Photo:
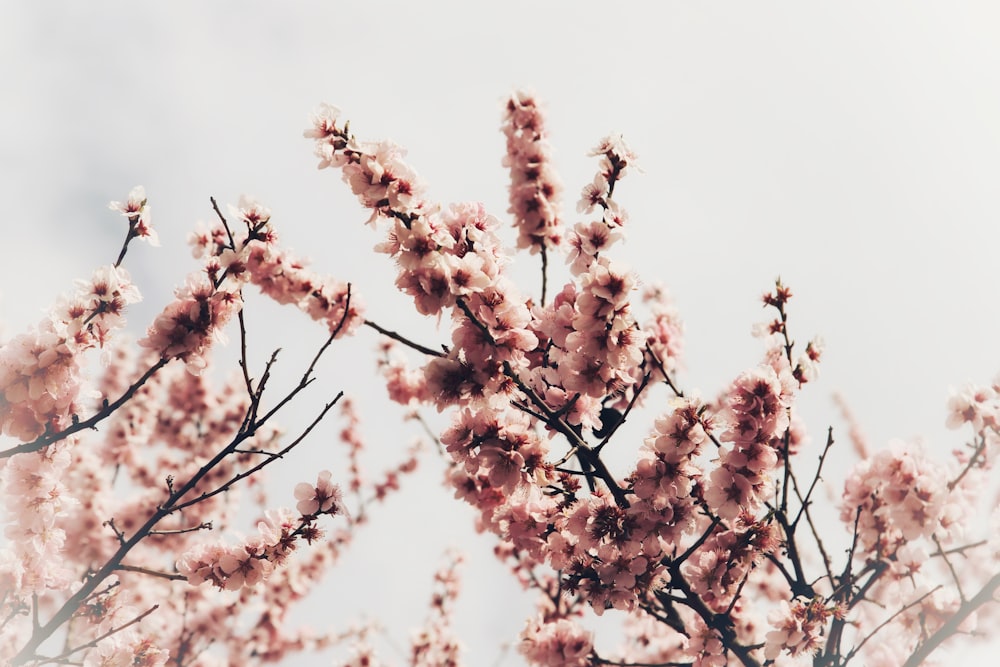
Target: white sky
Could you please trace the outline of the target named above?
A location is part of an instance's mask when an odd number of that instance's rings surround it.
[[[847,437],[828,397],[842,391],[877,446],[894,437],[921,437],[942,456],[962,441],[943,427],[947,386],[989,381],[1000,368],[996,247],[1000,247],[1000,11],[992,3],[656,3],[537,3],[518,0],[501,3],[285,3],[245,9],[246,3],[5,3],[0,9],[0,199],[3,203],[0,317],[7,335],[38,319],[38,311],[118,252],[123,220],[105,207],[137,184],[145,185],[163,248],[134,247],[126,263],[147,299],[130,317],[137,334],[194,266],[182,241],[198,219],[210,220],[209,195],[233,203],[245,191],[270,206],[283,243],[314,259],[316,269],[353,282],[372,319],[434,345],[448,334],[405,314],[407,301],[392,292],[393,269],[369,248],[380,239],[335,173],[316,171],[310,143],[300,137],[309,113],[321,100],[340,105],[359,139],[392,138],[408,148],[411,161],[441,201],[482,200],[499,217],[507,210],[499,102],[514,86],[529,87],[546,101],[568,219],[575,221],[574,200],[595,169],[585,152],[609,130],[621,131],[639,155],[645,174],[625,181],[615,193],[631,215],[628,242],[616,253],[646,280],[666,282],[687,325],[685,386],[712,395],[761,356],[749,326],[763,316],[757,299],[778,274],[794,291],[791,326],[799,342],[821,333],[828,345],[822,381],[807,391],[801,409],[817,441],[830,423]],[[460,624],[471,664],[494,664],[500,642],[513,641],[530,609],[490,558],[491,540],[470,535],[471,514],[435,485],[443,466],[431,456],[397,499],[380,510],[308,614],[340,625],[356,615],[382,616],[400,646],[424,617],[432,572],[447,544],[461,543],[470,555]],[[346,390],[360,404],[374,451],[372,470],[397,459],[418,430],[400,425],[373,376],[373,336],[365,333],[330,356],[322,391]],[[290,374],[323,337],[297,313],[254,302],[248,314],[259,356],[281,344]],[[338,462],[333,421],[273,478],[280,491]],[[524,290],[537,290],[536,257],[519,261]],[[640,423],[621,447],[626,463],[647,427]],[[328,396],[316,393],[298,421]]]

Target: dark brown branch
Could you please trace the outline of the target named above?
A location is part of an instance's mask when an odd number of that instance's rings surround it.
[[[207,521],[200,524],[186,528],[167,530],[153,530],[148,533],[151,535],[160,535],[162,536],[183,534],[195,532],[202,530],[213,530],[213,524],[211,521]]]
[[[590,466],[594,469],[588,475],[595,475],[603,481],[614,497],[619,506],[626,508],[630,505],[623,490],[617,483],[597,452],[586,443],[578,432],[571,427],[548,406],[541,397],[523,382],[507,361],[502,364],[504,373],[545,417],[546,423],[565,436],[576,451],[576,455],[583,467]]]
[[[594,449],[596,452],[600,452],[603,448],[611,439],[620,426],[624,424],[640,397],[642,393],[647,387],[651,378],[650,372],[645,372],[639,385],[634,391],[631,399],[619,418],[610,428],[606,434]]]
[[[230,228],[226,219],[219,208],[216,200],[214,197],[210,197],[210,201],[213,209],[220,221],[228,236],[230,244],[230,249],[235,250],[236,248],[236,243]]]
[[[658,662],[654,663],[638,662],[623,662],[606,659],[596,656],[594,665],[606,665],[614,667],[690,667],[694,663],[688,662]]]
[[[684,593],[684,598],[680,602],[694,611],[699,615],[708,627],[718,631],[721,640],[725,648],[736,656],[745,667],[761,667],[760,663],[753,656],[752,649],[739,643],[732,625],[732,621],[729,617],[712,612],[700,597],[691,589],[682,573],[678,561],[670,562],[669,568],[671,575],[671,586]]]
[[[426,355],[440,357],[446,356],[443,352],[437,351],[409,340],[397,332],[386,329],[374,322],[366,319],[363,323],[367,326],[374,329],[381,334],[399,342],[409,347]]]
[[[201,494],[190,500],[169,506],[168,514],[179,511],[227,491],[236,483],[252,475],[277,460],[282,458],[305,439],[314,428],[337,403],[344,394],[340,391],[333,400],[325,405],[321,411],[296,439],[278,452],[244,471],[235,475],[215,489]],[[231,445],[222,451],[227,454],[234,452],[236,448]],[[245,440],[247,436],[239,439],[239,441]]]
[[[128,247],[131,241],[139,235],[135,230],[139,220],[139,216],[129,219],[129,228],[118,256],[114,264],[115,268],[119,267],[123,261],[126,255]]]
[[[544,241],[540,248],[541,260],[541,271],[542,275],[540,304],[543,308],[546,304],[547,288],[547,272],[548,264],[547,247]]]

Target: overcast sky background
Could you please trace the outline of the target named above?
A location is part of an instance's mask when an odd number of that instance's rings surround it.
[[[614,251],[647,281],[662,280],[671,291],[687,325],[684,386],[712,396],[738,373],[760,361],[761,345],[748,332],[763,316],[758,297],[779,275],[794,291],[790,327],[801,344],[817,333],[828,342],[821,381],[804,392],[802,412],[817,442],[832,424],[846,446],[846,432],[829,396],[842,392],[876,446],[894,437],[921,438],[942,457],[962,440],[943,428],[948,385],[989,381],[1000,368],[997,250],[1000,245],[1000,11],[992,3],[665,3],[634,5],[510,1],[503,3],[285,3],[245,9],[245,3],[5,3],[0,10],[0,199],[3,203],[0,317],[7,337],[38,319],[40,310],[118,252],[124,221],[106,206],[144,184],[163,247],[134,246],[125,262],[146,298],[129,318],[137,336],[195,264],[183,242],[197,220],[211,220],[209,195],[228,203],[249,192],[270,207],[283,244],[313,259],[315,269],[352,282],[373,320],[434,345],[448,334],[408,315],[408,301],[392,291],[393,267],[369,249],[383,237],[362,224],[366,217],[336,173],[316,170],[311,143],[301,137],[310,113],[322,100],[340,105],[359,139],[391,138],[409,149],[409,159],[441,202],[481,200],[508,225],[500,104],[511,88],[528,87],[545,100],[568,221],[576,222],[575,199],[596,168],[586,153],[608,131],[623,131],[646,173],[626,180],[615,194],[632,215],[626,244]],[[432,573],[447,545],[460,544],[469,555],[459,623],[470,665],[519,664],[498,646],[514,641],[532,607],[490,555],[492,541],[470,531],[472,512],[454,503],[438,483],[444,466],[431,455],[398,497],[380,509],[302,618],[337,627],[364,615],[381,618],[400,647],[426,613]],[[398,459],[419,430],[401,423],[373,374],[375,337],[367,331],[330,351],[320,386],[285,423],[292,428],[340,388],[356,399],[372,446],[371,471]],[[246,311],[258,360],[279,344],[291,379],[324,336],[298,313],[252,299]],[[340,466],[334,419],[272,477],[276,503],[291,503],[291,487],[320,468]],[[518,258],[523,291],[538,290],[536,258]],[[637,423],[619,445],[626,465],[649,425]],[[845,445],[840,470],[852,460]]]

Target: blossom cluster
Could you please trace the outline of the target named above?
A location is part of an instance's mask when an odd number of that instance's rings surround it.
[[[78,402],[83,385],[80,356],[90,349],[106,347],[115,331],[124,326],[124,309],[140,300],[139,291],[131,282],[128,272],[119,266],[110,265],[99,268],[89,281],[81,281],[72,296],[56,304],[36,328],[16,336],[0,349],[0,431],[7,435],[27,441],[40,436],[44,431],[65,428],[79,407]]]
[[[235,545],[200,541],[202,531],[225,527],[236,519],[241,495],[235,485],[246,479],[251,489],[261,481],[264,468],[301,441],[303,435],[281,449],[282,432],[259,407],[270,372],[254,382],[247,368],[216,388],[208,374],[213,344],[226,339],[224,330],[243,306],[242,289],[251,284],[281,303],[291,303],[326,325],[333,337],[348,334],[361,324],[360,304],[345,283],[318,277],[276,245],[268,208],[246,197],[230,210],[235,228],[219,213],[219,225],[193,235],[194,255],[202,261],[136,345],[114,333],[123,327],[125,308],[140,298],[122,265],[131,239],[157,240],[142,187],[110,206],[128,219],[126,238],[116,264],[99,269],[37,327],[0,345],[0,425],[22,444],[0,451],[0,494],[3,498],[5,543],[0,551],[0,662],[24,664],[39,660],[38,648],[54,631],[65,634],[65,654],[55,660],[95,665],[126,664],[212,664],[220,653],[237,662],[267,655],[272,662],[295,652],[321,647],[329,636],[294,629],[288,616],[291,606],[332,564],[351,539],[350,530],[338,529],[327,540],[318,526],[320,515],[348,515],[329,473],[295,489],[298,514],[280,509],[263,514],[256,536]],[[398,488],[398,476],[414,469],[412,457],[392,471],[392,479],[363,490],[381,498]],[[102,350],[101,372],[91,384],[84,352]],[[324,547],[292,558],[299,539]],[[279,407],[308,384],[312,368]],[[267,579],[276,590],[255,585]],[[47,614],[51,620],[39,625],[38,616]],[[190,587],[211,580],[213,587]]]
[[[177,565],[178,570],[193,586],[208,582],[220,589],[234,590],[255,585],[267,580],[275,567],[283,563],[295,548],[298,538],[310,543],[321,538],[322,533],[315,525],[316,518],[323,514],[335,515],[343,511],[341,493],[338,486],[332,483],[330,471],[322,471],[316,484],[301,483],[295,488],[298,516],[286,509],[268,511],[264,519],[257,524],[258,534],[236,545],[216,544],[200,544],[182,556]]]
[[[947,476],[942,475],[940,465],[930,459],[918,446],[902,441],[893,441],[887,449],[876,452],[870,459],[860,462],[848,476],[845,486],[841,515],[844,522],[857,521],[859,542],[867,550],[883,554],[893,554],[906,545],[911,545],[919,538],[929,538],[936,535],[938,539],[951,541],[950,532],[957,538],[965,519],[963,512],[964,500],[959,493],[950,493]]]
[[[871,454],[844,406],[858,460],[845,479],[838,512],[843,531],[827,531],[820,504],[827,459],[838,452],[832,426],[817,458],[798,404],[816,378],[825,347],[819,337],[797,347],[789,326],[790,289],[779,281],[762,299],[773,319],[753,328],[763,344],[762,359],[741,372],[711,400],[682,388],[684,326],[666,288],[643,281],[615,256],[630,217],[615,195],[623,178],[637,171],[636,156],[620,135],[610,134],[592,150],[598,173],[582,190],[574,225],[560,211],[560,190],[542,107],[532,95],[516,91],[502,111],[515,246],[542,260],[539,298],[516,283],[500,220],[478,202],[443,205],[432,200],[399,145],[357,140],[334,106],[321,107],[305,135],[314,140],[320,168],[335,168],[384,235],[375,249],[393,263],[396,287],[447,333],[437,346],[425,347],[369,319],[350,283],[320,274],[279,244],[270,209],[247,196],[198,230],[188,239],[198,265],[134,347],[120,335],[126,308],[140,297],[122,264],[131,240],[157,241],[143,188],[110,206],[129,221],[120,255],[53,308],[38,326],[0,345],[0,434],[19,443],[0,451],[0,486],[6,543],[0,551],[0,663],[212,667],[216,665],[274,663],[353,638],[346,666],[383,664],[371,644],[372,627],[337,634],[294,627],[290,614],[370,520],[370,508],[400,489],[400,478],[416,469],[421,448],[416,444],[382,474],[369,478],[362,466],[365,442],[355,401],[336,396],[293,438],[272,417],[310,386],[318,358],[333,341],[369,328],[380,335],[377,364],[392,399],[431,432],[447,465],[445,484],[475,511],[476,528],[493,536],[496,555],[539,601],[518,638],[518,653],[533,666],[594,667],[604,664],[777,665],[914,665],[961,637],[979,637],[1000,620],[1000,548],[997,500],[983,493],[1000,441],[1000,380],[955,391],[948,402],[946,424],[972,434],[945,462],[933,448],[901,440]],[[304,312],[329,335],[300,381],[268,408],[275,354],[258,374],[246,348],[245,288]],[[339,401],[347,502],[329,470],[294,487],[295,509],[271,509],[261,475],[302,441]],[[407,661],[415,666],[462,664],[463,646],[453,631],[460,557],[453,554],[436,574],[427,623],[411,637]],[[239,326],[240,368],[220,383],[212,372],[212,347]],[[625,644],[617,649],[598,641],[587,619],[606,614],[621,617]],[[248,499],[261,508],[251,536],[205,540],[205,530],[233,530]],[[566,281],[548,294],[550,261],[560,252]],[[84,353],[100,349],[106,364],[92,382]],[[972,518],[984,509],[993,515],[992,534],[978,530]],[[420,412],[426,408],[445,414],[437,436]],[[629,425],[651,414],[645,438],[636,438]]]
[[[675,376],[681,369],[683,326],[663,287],[641,288],[637,277],[612,256],[629,218],[614,194],[622,178],[636,170],[636,156],[619,135],[609,135],[590,153],[600,160],[596,177],[583,188],[576,212],[586,217],[563,234],[553,205],[560,189],[552,167],[543,116],[533,96],[516,92],[507,101],[502,129],[507,137],[510,207],[521,250],[561,249],[573,277],[546,301],[546,259],[543,254],[542,298],[536,301],[511,286],[495,220],[476,204],[442,206],[431,201],[398,147],[355,140],[332,106],[321,109],[307,135],[315,140],[321,168],[337,168],[375,222],[387,223],[387,239],[377,247],[396,261],[396,287],[413,298],[419,314],[451,318],[451,341],[439,351],[403,342],[431,359],[416,371],[399,358],[399,345],[385,346],[380,365],[393,401],[451,411],[453,421],[440,438],[452,463],[449,479],[457,496],[478,509],[477,526],[498,536],[498,555],[508,560],[524,585],[541,589],[545,571],[556,573],[560,596],[588,605],[597,615],[614,608],[639,621],[657,618],[660,630],[646,633],[648,651],[627,653],[629,660],[691,661],[698,665],[758,664],[814,654],[831,633],[851,635],[847,622],[870,617],[867,591],[886,591],[912,559],[903,546],[922,536],[957,545],[970,485],[984,461],[984,446],[960,459],[968,465],[953,486],[925,484],[907,471],[911,462],[895,457],[866,459],[848,481],[842,520],[854,536],[853,560],[865,564],[851,589],[836,579],[811,513],[814,484],[804,489],[791,467],[808,442],[805,426],[795,408],[800,388],[816,379],[824,345],[815,337],[797,355],[787,324],[791,291],[779,281],[763,302],[778,314],[756,330],[766,343],[763,363],[738,375],[717,401],[704,402],[679,390]],[[534,664],[593,664],[596,653],[566,614],[544,614],[524,631],[522,653]],[[625,419],[648,403],[655,384],[665,385],[675,398],[641,448],[633,469],[622,477],[609,470],[600,455]],[[965,391],[952,400],[952,423],[996,427],[996,390]],[[827,575],[810,579],[804,573],[807,546],[795,531],[807,520]],[[912,590],[895,598],[900,623],[919,609],[926,613],[941,597],[927,595],[918,607]],[[636,310],[644,304],[653,316],[645,326]],[[927,571],[951,569],[940,556]]]
[[[508,211],[514,218],[514,225],[518,232],[517,246],[535,253],[550,246],[558,246],[563,236],[559,196],[562,188],[551,162],[551,149],[547,141],[544,116],[535,97],[523,91],[516,91],[507,100],[503,129],[507,142],[507,150],[504,163],[510,170],[510,207]]]
[[[728,394],[724,416],[729,425],[719,439],[732,444],[719,449],[719,466],[711,472],[711,481],[706,492],[706,498],[722,518],[732,520],[743,511],[755,512],[772,491],[772,474],[785,454],[780,440],[789,428],[789,413],[795,382],[788,369],[787,360],[782,356],[773,356],[774,365],[766,364],[742,374],[735,382]]]

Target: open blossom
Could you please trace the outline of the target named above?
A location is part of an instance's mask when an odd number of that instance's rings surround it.
[[[0,347],[0,431],[26,441],[33,439],[47,428],[62,428],[75,410],[84,385],[81,369],[85,351],[96,347],[105,348],[124,324],[125,309],[140,300],[140,294],[123,268],[108,265],[98,268],[89,280],[79,280],[72,296],[60,300],[37,327],[16,336]]]
[[[805,350],[799,357],[792,372],[794,377],[802,384],[815,380],[818,376],[819,363],[825,348],[825,343],[822,337],[817,336],[808,342]]]
[[[158,233],[152,228],[151,219],[151,208],[148,206],[144,186],[136,186],[129,193],[128,197],[125,202],[111,201],[108,208],[118,211],[129,220],[133,236],[145,238],[150,245],[159,246]]]
[[[979,387],[967,385],[960,390],[952,390],[947,403],[948,413],[946,424],[949,428],[955,429],[966,423],[970,423],[975,431],[979,432],[987,427],[995,429],[1000,428],[1000,395],[993,386]]]
[[[201,545],[185,553],[177,563],[177,569],[193,585],[210,582],[219,589],[230,590],[237,590],[245,586],[253,586],[267,579],[273,570],[274,565],[267,557],[258,540],[249,540],[243,544],[228,546],[221,544]]]
[[[16,585],[4,591],[15,599],[25,599],[32,594],[42,595],[49,590],[58,590],[69,584],[71,573],[63,564],[65,560],[64,550],[66,535],[61,523],[68,515],[68,510],[77,504],[65,482],[67,470],[72,463],[68,443],[59,443],[43,450],[14,457],[0,471],[0,488],[3,504],[9,521],[3,531],[9,543],[12,570],[16,572]]]
[[[144,186],[136,186],[130,191],[126,202],[113,201],[109,203],[109,208],[119,211],[123,215],[131,220],[138,218],[147,201]]]
[[[871,459],[860,462],[849,476],[845,486],[842,519],[851,519],[858,507],[863,508],[857,525],[863,545],[870,546],[881,541],[888,543],[905,538],[909,539],[933,532],[936,527],[934,520],[939,510],[944,490],[940,476],[916,449],[907,443],[896,441],[890,450],[877,452]]]
[[[92,347],[104,347],[115,330],[121,329],[124,324],[124,314],[127,307],[141,301],[141,296],[138,289],[132,282],[128,272],[122,267],[107,265],[96,269],[90,280],[78,282],[77,292],[69,302],[55,309],[53,318],[65,325],[67,337],[76,348],[81,350]]]
[[[303,516],[315,516],[321,514],[334,514],[343,513],[342,496],[340,489],[337,485],[331,482],[332,473],[328,471],[321,471],[318,476],[316,484],[300,483],[296,485],[294,492],[298,502],[296,508]]]
[[[267,207],[261,204],[254,198],[242,194],[236,206],[229,205],[229,209],[230,213],[241,220],[250,228],[256,228],[268,222],[271,217],[271,210]]]
[[[321,535],[313,523],[319,514],[344,514],[340,488],[331,482],[330,471],[321,471],[315,485],[300,483],[295,489],[299,517],[286,510],[269,511],[257,525],[257,534],[234,545],[228,545],[220,542],[197,544],[182,555],[177,562],[177,569],[194,586],[209,582],[219,589],[234,590],[253,586],[268,579],[277,566],[284,565],[298,538],[311,542]]]
[[[605,137],[588,153],[592,156],[601,156],[601,169],[607,183],[612,184],[617,180],[624,177],[631,170],[641,170],[636,166],[637,156],[629,147],[621,134],[612,134]]]
[[[330,332],[338,331],[338,337],[350,335],[358,329],[364,321],[363,314],[364,308],[361,297],[352,292],[348,284],[319,274],[309,269],[303,261],[296,258],[290,252],[271,247],[258,242],[251,242],[246,253],[246,268],[250,281],[264,293],[278,303],[294,305],[316,321],[325,322]]]
[[[790,425],[789,408],[792,404],[794,381],[783,357],[772,359],[752,370],[742,373],[732,384],[727,393],[720,419],[728,427],[720,434],[720,440],[731,444],[720,448],[718,457],[719,465],[711,474],[705,498],[721,518],[732,519],[744,511],[756,512],[764,498],[768,496],[773,485],[772,473],[780,465],[784,452],[780,445],[782,437]]]

